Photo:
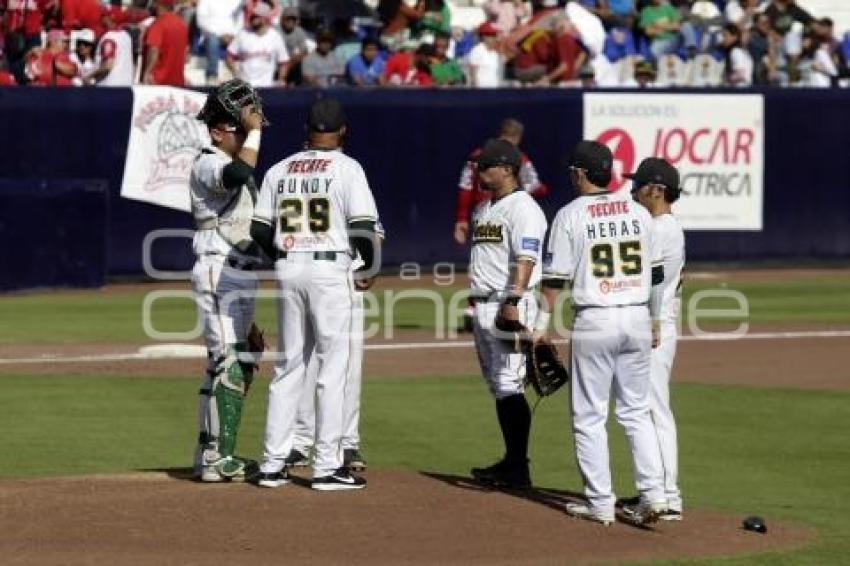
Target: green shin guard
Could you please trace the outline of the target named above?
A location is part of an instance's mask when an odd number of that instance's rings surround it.
[[[252,378],[240,362],[238,358],[239,353],[246,351],[246,346],[240,343],[229,347],[225,358],[220,365],[213,393],[217,409],[219,422],[218,451],[222,458],[233,457],[235,453],[238,431],[240,423],[246,383]]]

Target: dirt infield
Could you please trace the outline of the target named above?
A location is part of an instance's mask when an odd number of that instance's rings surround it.
[[[544,490],[526,494],[489,491],[452,476],[384,471],[368,473],[370,484],[365,491],[320,493],[307,489],[303,481],[273,491],[244,484],[203,485],[169,473],[158,472],[78,478],[0,482],[0,504],[3,508],[0,550],[4,564],[114,564],[292,564],[552,564],[726,556],[794,547],[810,541],[815,533],[809,528],[771,522],[766,536],[741,530],[741,517],[694,510],[680,523],[663,523],[651,531],[620,523],[610,528],[566,516],[562,510],[564,502],[573,499],[572,494]]]

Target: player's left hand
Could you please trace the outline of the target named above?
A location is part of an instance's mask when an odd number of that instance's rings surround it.
[[[374,283],[376,277],[370,277],[366,278],[360,279],[355,279],[354,282],[355,289],[359,291],[366,291],[370,289]]]

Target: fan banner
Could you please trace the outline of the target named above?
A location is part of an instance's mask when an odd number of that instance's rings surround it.
[[[178,88],[139,85],[133,87],[133,109],[130,127],[130,134],[121,190],[122,197],[189,212],[190,202],[188,185],[191,168],[200,150],[211,142],[206,127],[195,118],[206,100],[206,94]]]
[[[680,173],[682,196],[674,206],[674,212],[686,230],[761,231],[763,226],[764,120],[764,99],[760,94],[739,94],[584,93],[584,137],[608,145],[614,155],[614,178],[609,188],[613,190],[632,187],[623,175],[634,171],[642,159],[649,157],[662,157],[674,165]]]

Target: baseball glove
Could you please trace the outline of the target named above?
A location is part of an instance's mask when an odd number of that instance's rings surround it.
[[[567,370],[561,361],[555,346],[547,340],[541,340],[530,347],[526,360],[526,385],[530,385],[539,397],[545,397],[553,394],[569,381],[570,377]]]

